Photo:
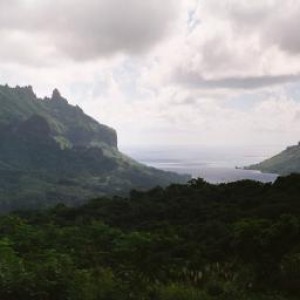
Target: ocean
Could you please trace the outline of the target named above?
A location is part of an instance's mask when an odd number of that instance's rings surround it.
[[[278,176],[277,174],[263,173],[259,171],[247,170],[241,168],[260,162],[276,154],[285,148],[281,145],[272,146],[255,146],[223,147],[196,146],[182,147],[184,146],[145,147],[123,147],[122,151],[138,161],[145,164],[162,170],[171,171],[183,174],[189,174],[196,178],[200,177],[211,183],[221,183],[232,182],[240,180],[249,179],[264,182],[274,182]]]

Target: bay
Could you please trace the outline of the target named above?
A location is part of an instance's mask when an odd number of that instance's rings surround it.
[[[285,146],[279,145],[273,145],[271,146],[250,146],[228,147],[198,146],[191,146],[187,147],[181,146],[139,147],[128,147],[122,150],[137,160],[149,166],[168,171],[171,171],[183,174],[189,174],[195,178],[199,177],[211,183],[222,183],[248,179],[263,182],[274,182],[279,175],[268,173],[262,173],[259,171],[242,169],[246,166],[257,163],[278,153]]]

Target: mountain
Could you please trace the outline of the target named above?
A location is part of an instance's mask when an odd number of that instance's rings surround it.
[[[77,106],[73,106],[69,105],[66,99],[62,97],[57,89],[54,90],[51,98],[46,98],[42,101],[36,97],[31,87],[21,87],[11,88],[7,86],[0,86],[0,101],[1,105],[0,118],[0,127],[6,126],[15,125],[28,119],[34,115],[38,115],[44,118],[48,123],[51,131],[51,135],[63,146],[100,146],[107,145],[113,147],[117,147],[117,134],[113,129],[99,123],[87,115]]]
[[[259,170],[263,172],[275,173],[283,175],[294,173],[300,173],[300,141],[299,144],[292,146],[288,147],[283,151],[277,155],[262,162],[261,163],[249,166],[247,169]]]
[[[38,99],[30,86],[13,88],[7,86],[0,86],[0,185],[0,211],[4,212],[19,209],[32,209],[48,207],[58,203],[73,205],[79,204],[90,198],[98,196],[123,194],[132,189],[146,189],[158,185],[164,186],[173,182],[186,182],[190,177],[159,170],[142,165],[118,151],[117,134],[115,130],[98,122],[84,113],[80,107],[70,105],[66,99],[61,96],[58,90],[54,90],[51,98]]]

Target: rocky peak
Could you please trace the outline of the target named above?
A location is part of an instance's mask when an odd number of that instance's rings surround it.
[[[58,89],[54,89],[52,93],[52,99],[55,99],[53,100],[61,98],[61,95]]]
[[[52,93],[52,95],[51,100],[57,102],[61,102],[68,103],[68,101],[64,98],[61,96],[61,94],[58,89],[54,89]]]

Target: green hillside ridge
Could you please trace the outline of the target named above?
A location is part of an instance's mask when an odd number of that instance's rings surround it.
[[[35,114],[44,117],[47,121],[51,129],[51,134],[58,140],[67,141],[74,146],[82,146],[101,145],[106,144],[110,146],[117,147],[117,135],[115,130],[98,122],[85,114],[79,106],[73,106],[68,103],[66,99],[62,97],[57,89],[54,90],[51,98],[38,99],[34,93],[31,86],[11,88],[7,86],[0,86],[0,102],[1,106],[0,117],[0,126],[9,125],[24,121]]]
[[[62,202],[69,205],[77,205],[89,198],[104,195],[124,194],[133,188],[145,189],[158,185],[164,186],[173,182],[186,182],[189,177],[148,167],[137,162],[118,151],[117,134],[115,130],[98,122],[85,114],[79,107],[70,105],[60,94],[58,90],[54,90],[51,98],[39,99],[35,96],[31,87],[22,87],[11,88],[7,86],[0,86],[0,140],[0,212],[5,212],[17,209],[32,209],[46,207]]]
[[[260,163],[252,165],[245,169],[259,170],[263,172],[275,173],[283,175],[287,175],[293,173],[300,173],[300,144],[288,147],[283,151],[277,155],[266,160]]]

